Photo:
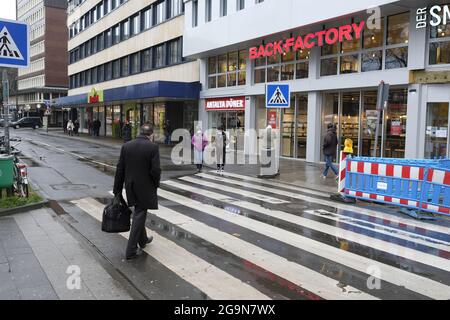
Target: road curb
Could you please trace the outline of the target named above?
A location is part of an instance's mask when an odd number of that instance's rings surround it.
[[[21,206],[9,209],[0,209],[0,217],[5,216],[26,212],[43,208],[49,205],[49,200],[45,200],[43,201],[23,206]]]

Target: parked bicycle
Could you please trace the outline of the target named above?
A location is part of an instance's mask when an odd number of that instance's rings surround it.
[[[21,143],[21,139],[10,139],[10,142],[18,142],[15,144],[10,144],[10,155],[14,156],[13,177],[13,183],[12,190],[14,194],[20,197],[29,197],[29,189],[27,165],[25,163],[21,162],[18,155],[22,152],[16,148]],[[4,136],[0,136],[0,154],[6,154],[6,149]]]

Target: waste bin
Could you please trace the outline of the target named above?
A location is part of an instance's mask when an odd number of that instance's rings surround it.
[[[14,180],[13,176],[14,176],[13,170],[14,164],[14,156],[4,155],[0,155],[0,188],[8,188],[12,186]]]

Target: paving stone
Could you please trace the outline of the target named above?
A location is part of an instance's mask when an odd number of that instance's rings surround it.
[[[35,269],[30,268],[25,270],[20,271],[16,271],[12,270],[12,274],[13,280],[15,284],[18,289],[27,288],[31,288],[50,284],[48,279],[45,273],[41,268]]]
[[[17,289],[15,288],[13,289],[6,290],[2,291],[0,288],[0,300],[18,300],[20,299],[20,295]]]
[[[32,288],[24,288],[18,289],[21,299],[26,300],[56,300],[59,298],[51,285],[43,285],[45,286],[40,286]]]
[[[29,254],[16,255],[9,258],[9,262],[11,267],[11,270],[13,270],[13,272],[22,271],[30,269],[40,269],[41,267],[38,260],[37,259],[33,253],[27,253]]]

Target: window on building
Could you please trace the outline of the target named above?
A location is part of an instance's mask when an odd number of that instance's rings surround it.
[[[136,35],[140,33],[141,29],[140,19],[140,15],[138,14],[131,18],[132,31],[132,35]]]
[[[364,72],[382,70],[383,64],[383,51],[381,50],[377,50],[373,51],[369,51],[362,54],[362,56],[361,71]]]
[[[197,27],[198,25],[198,0],[193,0],[192,5],[192,25],[193,27]]]
[[[147,50],[142,51],[141,60],[142,58],[142,70],[144,71],[148,71],[152,69],[152,51],[151,49],[147,49]]]
[[[400,47],[398,48],[387,49],[386,52],[386,69],[390,69],[403,68],[407,67],[408,61],[408,47]]]
[[[349,55],[341,56],[340,59],[340,74],[356,73],[359,72],[359,55],[357,54],[352,54],[354,55]]]
[[[376,19],[375,23],[379,25],[380,28],[370,28],[366,23],[363,36],[363,48],[366,49],[370,49],[375,48],[382,47],[384,43],[383,39],[384,37],[384,18]]]
[[[450,64],[450,23],[443,24],[444,18],[443,20],[444,10],[439,13],[442,19],[440,25],[436,26],[431,26],[430,30],[429,59],[429,65]]]
[[[410,16],[409,12],[391,16],[388,17],[387,36],[387,45],[404,44],[408,44],[409,40],[409,24]]]
[[[169,18],[175,17],[179,15],[183,12],[183,1],[181,0],[170,0],[169,3]]]
[[[110,7],[111,3],[109,2],[112,0],[104,0],[104,15],[108,14],[110,11]]]
[[[337,75],[338,62],[338,58],[337,57],[333,57],[333,58],[322,59],[321,62],[321,76],[326,76]]]
[[[163,43],[162,45],[156,46],[155,49],[155,68],[157,68],[165,66],[165,46]]]
[[[241,51],[237,51],[215,57],[210,57],[208,60],[208,82],[209,88],[224,87],[228,86],[228,87],[247,84],[246,82],[247,51],[243,50]]]
[[[243,10],[245,7],[245,0],[236,0],[237,2],[237,8],[238,12],[239,10]]]
[[[147,29],[151,28],[152,24],[152,11],[151,7],[148,7],[143,13],[142,23],[143,25],[143,30],[147,30]]]
[[[125,41],[125,40],[129,39],[130,35],[130,22],[127,18],[127,20],[121,23],[121,41]]]
[[[112,75],[114,79],[120,78],[121,71],[120,66],[120,59],[118,59],[112,62],[113,65],[112,70],[113,68],[113,73]]]
[[[154,10],[155,20],[154,18],[155,25],[160,23],[166,20],[166,3],[165,1],[161,1],[154,6]]]
[[[105,33],[102,33],[98,35],[97,40],[97,45],[98,51],[102,51],[104,48],[105,41],[104,34]]]
[[[124,77],[128,76],[129,74],[129,58],[128,56],[121,59],[121,76]]]
[[[91,54],[93,54],[97,53],[97,40],[98,39],[94,38],[90,40],[91,44]]]
[[[179,39],[174,41],[173,41],[168,44],[169,52],[169,65],[178,63],[182,61],[182,52],[181,39]]]
[[[105,33],[105,38],[106,36],[105,43],[105,48],[108,48],[112,46],[113,42],[113,33],[112,29],[108,29]]]
[[[103,82],[105,78],[105,65],[100,65],[98,68],[98,72],[97,79],[98,77],[98,82]]]
[[[211,21],[212,17],[212,0],[205,0],[205,22],[207,22]]]
[[[220,16],[222,17],[227,15],[227,0],[220,0]]]
[[[113,76],[112,65],[114,63],[110,62],[106,64],[105,65],[105,80],[107,81],[111,80]]]
[[[117,25],[113,27],[113,44],[116,44],[120,42],[120,25]]]
[[[136,53],[132,55],[131,58],[130,65],[131,63],[131,72],[132,74],[136,74],[140,72],[141,71],[140,68],[141,62],[140,57],[140,53]]]
[[[255,2],[256,4],[264,2],[264,0],[255,0]]]
[[[104,15],[104,6],[102,1],[97,7],[97,20],[101,19]]]
[[[98,83],[98,76],[97,67],[95,67],[91,69],[91,74],[92,84],[94,84]]]

